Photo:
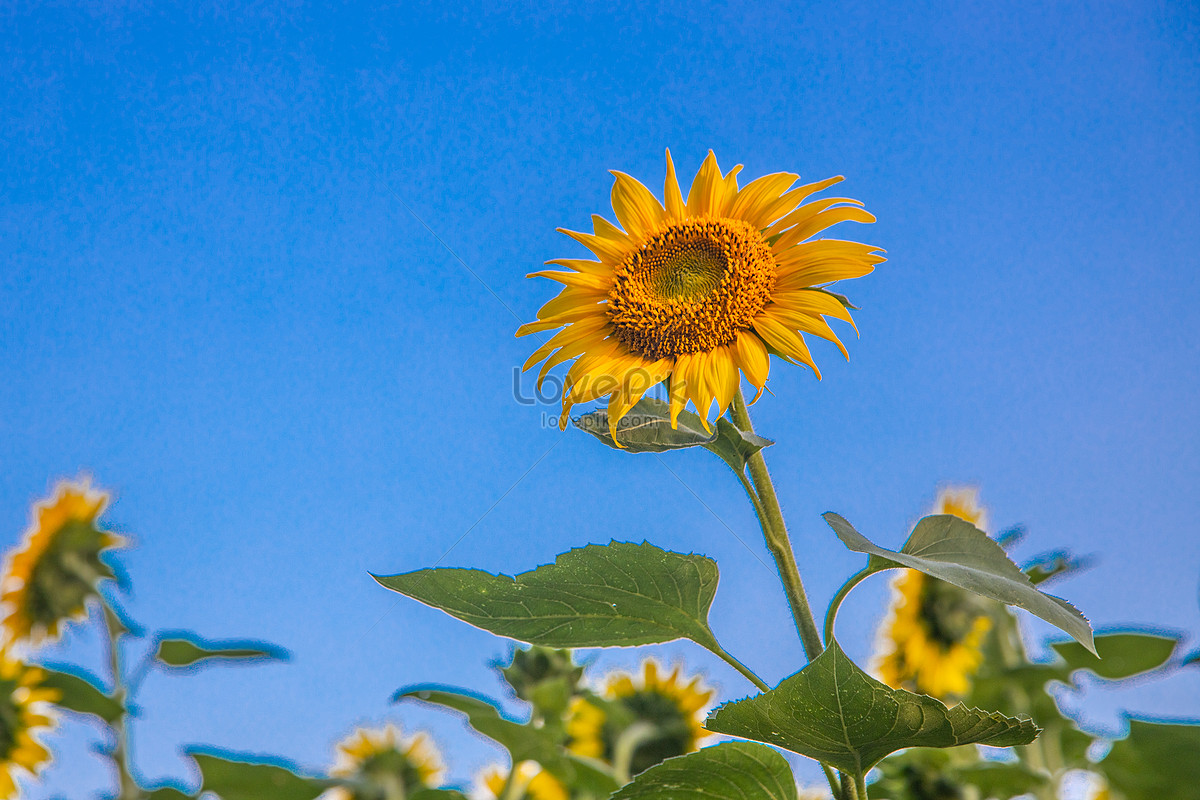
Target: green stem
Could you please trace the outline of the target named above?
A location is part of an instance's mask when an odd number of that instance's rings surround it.
[[[828,765],[822,762],[819,762],[831,790],[832,796],[836,800],[844,800],[844,796],[837,776],[834,770]]]
[[[114,738],[114,745],[109,755],[118,773],[119,789],[116,800],[136,800],[141,793],[134,779],[129,766],[128,735],[126,724],[126,711],[122,712],[111,724]],[[109,646],[109,667],[112,674],[113,686],[110,696],[124,707],[126,695],[123,680],[121,666],[120,643],[123,627],[116,615],[105,602],[101,601]]]
[[[745,677],[761,691],[766,692],[770,690],[770,686],[761,679],[755,673],[718,645],[717,650],[712,651]]]
[[[617,781],[621,785],[628,784],[632,779],[632,761],[638,747],[655,736],[655,728],[652,724],[645,722],[637,722],[623,732],[614,746],[613,763],[613,771]]]
[[[824,639],[826,647],[833,639],[835,618],[840,605],[849,592],[860,582],[875,572],[868,567],[857,573],[844,583],[832,600],[826,613],[824,625]]]
[[[865,773],[859,772],[854,776],[855,784],[855,789],[857,800],[868,800],[868,797],[865,780]]]
[[[748,458],[750,477],[762,510],[760,520],[767,545],[775,561],[806,656],[810,662],[823,651],[821,637],[802,582],[777,496],[761,451]],[[733,400],[732,411],[733,423],[744,432],[753,433],[753,426],[740,387]]]

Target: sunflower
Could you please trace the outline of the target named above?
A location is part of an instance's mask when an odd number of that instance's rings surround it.
[[[708,735],[702,726],[704,709],[713,696],[713,691],[704,685],[700,676],[686,677],[679,665],[668,672],[655,660],[647,659],[643,664],[640,678],[621,671],[610,676],[600,698],[577,697],[573,700],[567,724],[568,749],[578,755],[614,762],[622,735],[639,723],[650,725],[648,731],[634,749],[629,766],[630,774],[637,774],[666,759],[695,751],[701,739]]]
[[[538,384],[554,366],[576,358],[565,379],[561,428],[572,406],[607,396],[609,425],[614,438],[619,421],[653,385],[668,381],[672,424],[690,401],[706,422],[715,399],[717,417],[728,408],[740,385],[739,370],[761,395],[769,375],[769,354],[810,367],[820,377],[802,333],[827,339],[847,352],[824,318],[833,317],[852,323],[848,302],[824,288],[833,281],[861,277],[885,260],[877,247],[842,240],[810,239],[840,221],[874,222],[858,201],[837,197],[804,204],[808,197],[843,180],[839,177],[791,188],[799,176],[788,173],[769,174],[738,188],[738,165],[723,176],[710,150],[684,200],[668,150],[663,204],[636,179],[616,171],[611,201],[619,227],[595,214],[592,234],[559,229],[592,251],[598,260],[554,259],[546,263],[567,268],[531,273],[564,284],[560,294],[540,308],[537,321],[519,327],[517,336],[563,328],[529,357],[523,370],[543,361]]]
[[[426,733],[418,733],[410,737],[403,737],[401,731],[396,725],[390,723],[379,729],[359,728],[336,746],[337,759],[329,775],[347,780],[347,784],[328,793],[328,800],[380,800],[393,794],[398,786],[404,796],[422,788],[431,788],[439,785],[444,774],[444,768],[439,751]]]
[[[510,796],[514,800],[569,800],[570,795],[568,789],[555,777],[541,768],[534,762],[526,761],[518,765],[514,782],[515,790],[509,786],[509,771],[499,766],[488,767],[480,773],[477,780],[481,788],[478,796],[486,800],[511,800],[506,791],[516,792]]]
[[[41,733],[49,731],[54,723],[43,706],[59,699],[59,692],[41,687],[44,674],[42,670],[27,665],[4,652],[0,652],[0,800],[19,796],[16,780],[18,774],[24,773],[36,775],[51,758],[50,752],[39,739]]]
[[[124,545],[125,539],[97,527],[97,520],[109,501],[108,493],[93,489],[88,479],[59,482],[52,495],[34,505],[31,524],[20,547],[9,553],[0,587],[0,600],[5,608],[3,630],[10,642],[27,642],[35,646],[58,637],[62,622],[85,617],[87,600],[97,595],[100,581],[116,577],[111,569],[101,556],[106,550]]]
[[[894,687],[904,687],[939,698],[962,697],[970,689],[970,680],[982,662],[981,644],[991,625],[987,604],[978,597],[956,586],[914,570],[901,570],[892,582],[893,602],[878,635],[880,656],[876,659],[875,668],[882,681]],[[952,514],[978,526],[986,523],[986,511],[978,502],[977,489],[948,487],[941,490],[931,514]]]

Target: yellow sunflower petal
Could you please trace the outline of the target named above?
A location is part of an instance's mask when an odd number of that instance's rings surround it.
[[[670,221],[680,221],[685,217],[686,211],[672,158],[669,149],[666,149],[666,161],[667,167],[664,188],[665,218]]]
[[[800,362],[810,367],[818,379],[822,378],[820,372],[812,358],[810,351],[800,335],[772,317],[768,310],[754,320],[755,331],[761,336],[765,343],[787,357]]]
[[[710,150],[701,167],[693,181],[688,195],[686,208],[689,217],[703,217],[714,213],[714,209],[723,195],[724,182],[713,151]]]
[[[765,346],[760,338],[753,331],[746,330],[739,332],[736,344],[738,363],[750,383],[757,388],[757,392],[751,403],[757,401],[765,386],[769,373],[769,355]]]
[[[633,237],[643,237],[651,235],[661,227],[666,213],[663,207],[645,186],[627,174],[612,170],[615,179],[613,187],[611,200],[614,211],[623,228]]]

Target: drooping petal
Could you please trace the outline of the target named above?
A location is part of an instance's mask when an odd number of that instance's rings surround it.
[[[835,317],[851,324],[857,330],[850,312],[838,299],[827,292],[815,289],[802,289],[793,291],[777,291],[772,294],[772,300],[774,304],[782,308],[812,315],[822,315]]]
[[[739,332],[735,346],[739,366],[746,376],[747,380],[756,387],[757,392],[752,403],[756,401],[761,394],[768,378],[770,366],[768,352],[762,341],[753,331],[744,330]]]
[[[653,362],[645,362],[629,370],[624,377],[620,387],[611,397],[608,407],[608,417],[610,434],[618,446],[622,446],[617,438],[617,430],[620,420],[626,415],[648,390],[662,381],[671,374],[671,364],[669,358]]]
[[[527,370],[547,357],[553,350],[584,339],[592,339],[598,342],[603,340],[603,331],[609,322],[605,317],[600,316],[594,319],[587,319],[574,323],[558,333],[542,345],[530,356],[522,367],[522,371]]]
[[[769,346],[785,356],[805,364],[811,368],[820,380],[821,375],[812,358],[810,352],[801,335],[792,330],[765,312],[754,320],[755,330]]]
[[[787,217],[807,198],[842,181],[843,176],[836,176],[825,180],[804,185],[794,188],[780,196],[778,200],[764,209],[764,216],[773,223],[763,232],[768,236],[772,236],[795,223],[787,221]]]
[[[768,315],[788,327],[806,333],[810,333],[833,343],[839,348],[845,357],[849,359],[848,351],[840,340],[826,322],[819,316],[785,309],[776,305],[769,305],[762,314]]]
[[[601,262],[585,259],[575,259],[562,258],[547,260],[544,264],[561,266],[581,273],[600,275],[611,274],[612,267]]]

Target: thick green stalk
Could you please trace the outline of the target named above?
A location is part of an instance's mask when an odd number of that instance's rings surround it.
[[[823,651],[820,634],[802,582],[777,496],[761,451],[748,458],[750,477],[761,507],[760,521],[767,545],[776,563],[790,608],[808,660],[812,660]],[[742,431],[752,433],[753,427],[743,395],[739,389],[733,400],[732,413],[734,424]]]
[[[126,725],[126,713],[122,712],[111,724],[115,744],[109,754],[117,770],[119,785],[116,800],[136,800],[140,795],[140,790],[132,776],[128,761],[128,737]],[[110,696],[124,707],[126,697],[121,666],[120,643],[123,627],[115,613],[102,601],[103,613],[109,645],[109,666],[112,674],[113,686]]]
[[[860,772],[855,775],[855,791],[857,800],[868,800],[868,796],[865,781],[865,773]]]

